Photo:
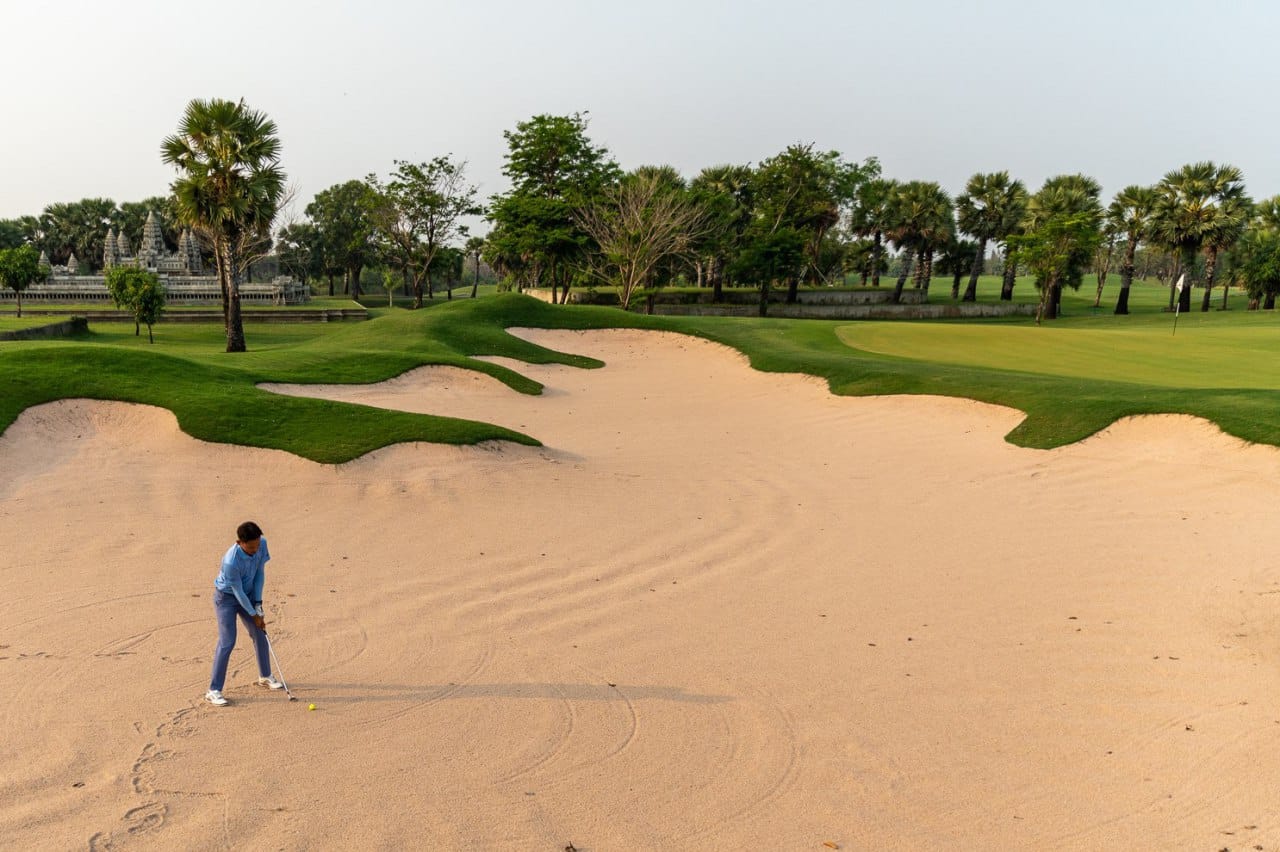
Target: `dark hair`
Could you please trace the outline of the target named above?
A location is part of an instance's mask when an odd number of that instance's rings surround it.
[[[244,542],[253,541],[261,538],[263,533],[259,526],[251,520],[241,524],[237,529],[237,540]]]

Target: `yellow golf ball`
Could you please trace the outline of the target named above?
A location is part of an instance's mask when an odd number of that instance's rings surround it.
[[[310,703],[308,708],[311,712],[317,709],[315,703]]]

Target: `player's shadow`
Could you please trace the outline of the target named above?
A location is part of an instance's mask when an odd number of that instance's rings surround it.
[[[722,703],[732,700],[731,696],[708,695],[688,692],[679,687],[620,684],[556,683],[470,683],[427,685],[395,684],[319,683],[290,684],[290,690],[301,697],[307,695],[322,696],[326,703],[339,703],[426,702],[470,698],[551,699],[579,701],[604,701],[631,702],[639,700],[651,700],[696,703]]]

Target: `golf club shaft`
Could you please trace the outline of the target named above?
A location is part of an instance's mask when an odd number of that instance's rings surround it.
[[[263,636],[267,643],[270,657],[276,674],[279,678],[287,696],[292,700],[293,698],[292,694],[288,687],[270,641],[269,637],[263,628]]]

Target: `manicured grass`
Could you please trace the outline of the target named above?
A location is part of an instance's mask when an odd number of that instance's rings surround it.
[[[497,354],[528,362],[597,367],[599,362],[534,346],[505,332],[515,326],[576,329],[627,327],[661,329],[697,335],[741,350],[759,370],[807,373],[824,378],[838,394],[936,394],[969,398],[1020,408],[1028,417],[1008,437],[1017,444],[1046,448],[1080,440],[1125,415],[1170,412],[1203,416],[1244,439],[1280,445],[1280,376],[1274,368],[1280,348],[1280,316],[1243,310],[1184,314],[1174,339],[1162,287],[1134,293],[1134,315],[1119,318],[1066,300],[1066,318],[1038,329],[1025,317],[978,323],[850,323],[804,320],[647,316],[604,307],[554,306],[513,294],[435,303],[421,311],[375,308],[368,323],[250,326],[248,353],[225,354],[221,326],[161,324],[154,347],[124,324],[99,324],[88,337],[70,341],[0,342],[0,430],[26,407],[58,398],[82,397],[142,402],[172,409],[185,431],[205,440],[278,448],[323,462],[341,462],[391,443],[422,440],[463,444],[497,438],[536,444],[535,439],[496,426],[267,393],[254,386],[259,382],[360,383],[381,381],[423,364],[447,364],[487,372],[520,392],[539,393],[540,386],[517,372],[470,357]]]
[[[1280,319],[1273,314],[1256,313],[1234,316],[1215,312],[1205,315],[1194,313],[1179,318],[1177,335],[1173,333],[1173,319],[1170,315],[1133,317],[1122,326],[1097,323],[1050,324],[1040,328],[1025,325],[864,323],[839,327],[836,334],[852,348],[922,361],[1026,372],[1080,379],[1102,378],[1110,381],[1187,388],[1235,387],[1280,390]]]
[[[366,307],[388,307],[388,298],[385,290],[378,289],[364,291],[357,302]],[[461,300],[470,298],[471,292],[471,286],[469,282],[461,286],[454,288],[452,301]],[[413,301],[412,297],[406,297],[398,288],[392,299],[394,307],[411,307]],[[482,284],[477,289],[477,299],[498,294],[498,286],[494,284]],[[444,289],[438,289],[433,298],[428,299],[425,292],[423,297],[424,305],[442,301],[451,301]]]
[[[58,317],[38,316],[30,316],[25,313],[22,317],[0,315],[0,332],[43,326],[64,321]]]
[[[6,428],[26,407],[61,398],[112,399],[156,405],[173,411],[185,432],[205,440],[282,449],[322,462],[342,462],[389,444],[407,441],[471,443],[498,438],[536,445],[536,439],[501,427],[450,418],[387,411],[363,406],[270,394],[254,386],[261,381],[359,383],[381,381],[423,364],[450,364],[485,371],[524,393],[539,393],[540,385],[504,367],[470,359],[469,354],[503,355],[528,361],[567,363],[589,368],[600,365],[590,359],[559,355],[516,339],[495,326],[449,328],[451,321],[431,308],[417,313],[398,310],[374,312],[378,319],[367,323],[252,326],[247,333],[251,352],[233,355],[222,352],[224,337],[220,325],[159,325],[154,347],[125,324],[99,324],[88,337],[73,341],[0,342],[0,429]]]

